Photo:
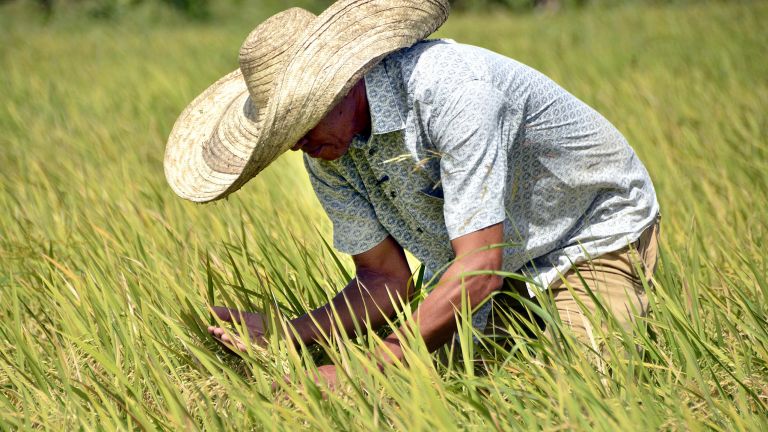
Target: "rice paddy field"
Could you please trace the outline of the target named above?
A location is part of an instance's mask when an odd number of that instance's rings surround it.
[[[417,339],[408,342],[408,367],[372,368],[365,354],[378,338],[332,339],[321,346],[295,350],[271,335],[268,349],[251,349],[243,356],[230,355],[208,337],[209,304],[230,304],[293,317],[324,303],[345,284],[353,264],[327,247],[332,229],[314,196],[298,155],[287,154],[228,200],[199,206],[177,198],[166,184],[162,164],[165,140],[176,117],[191,99],[220,76],[237,67],[237,49],[249,30],[277,9],[243,5],[208,22],[189,22],[159,8],[142,7],[108,21],[61,13],[46,23],[23,2],[0,3],[0,430],[601,430],[766,430],[768,426],[768,90],[768,2],[724,1],[589,8],[513,16],[502,13],[453,14],[437,35],[491,48],[539,69],[606,116],[623,132],[651,172],[662,208],[662,255],[650,314],[633,335],[617,338],[604,355],[610,369],[595,367],[590,354],[571,343],[521,335],[511,349],[493,348],[485,337],[472,338],[465,318],[461,323],[461,357],[439,363]],[[303,371],[332,362],[340,366],[343,384],[336,392],[322,392]]]

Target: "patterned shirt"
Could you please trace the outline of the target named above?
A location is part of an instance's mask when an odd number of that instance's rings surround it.
[[[455,256],[449,240],[503,222],[505,241],[502,270],[525,273],[544,288],[574,263],[628,246],[655,220],[659,208],[649,175],[629,144],[608,120],[536,70],[491,51],[446,40],[425,41],[388,55],[364,77],[373,128],[369,138],[356,137],[347,153],[336,161],[303,158],[316,194],[333,224],[335,248],[352,256],[367,251],[390,235],[425,265],[427,277],[439,275]]]

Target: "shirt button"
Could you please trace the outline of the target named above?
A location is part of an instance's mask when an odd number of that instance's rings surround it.
[[[368,152],[369,156],[373,156],[376,152],[376,147],[372,146],[371,147]]]

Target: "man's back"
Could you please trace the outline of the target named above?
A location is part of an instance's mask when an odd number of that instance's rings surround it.
[[[449,240],[503,221],[506,241],[517,244],[505,250],[504,270],[517,271],[524,265],[545,286],[574,262],[621,248],[638,238],[642,230],[654,222],[659,209],[649,176],[621,134],[602,116],[538,72],[518,62],[480,48],[443,41],[430,41],[390,54],[365,77],[374,133],[368,141],[356,140],[348,154],[332,163],[307,159],[307,166],[319,197],[334,223],[336,248],[348,253],[361,252],[389,234],[435,272],[453,257]],[[341,196],[337,190],[341,182],[350,186],[349,196]],[[375,223],[359,223],[360,215],[375,219]]]

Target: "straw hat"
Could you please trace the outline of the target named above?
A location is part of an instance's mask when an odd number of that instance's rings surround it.
[[[250,33],[241,47],[239,55],[240,68],[220,79],[192,101],[176,121],[167,144],[164,163],[166,178],[173,189],[180,197],[197,202],[206,202],[222,198],[235,191],[291,147],[321,120],[328,111],[347,94],[350,88],[384,56],[396,50],[409,46],[433,33],[448,18],[448,0],[339,0],[318,16],[299,8],[293,8],[272,16]]]

